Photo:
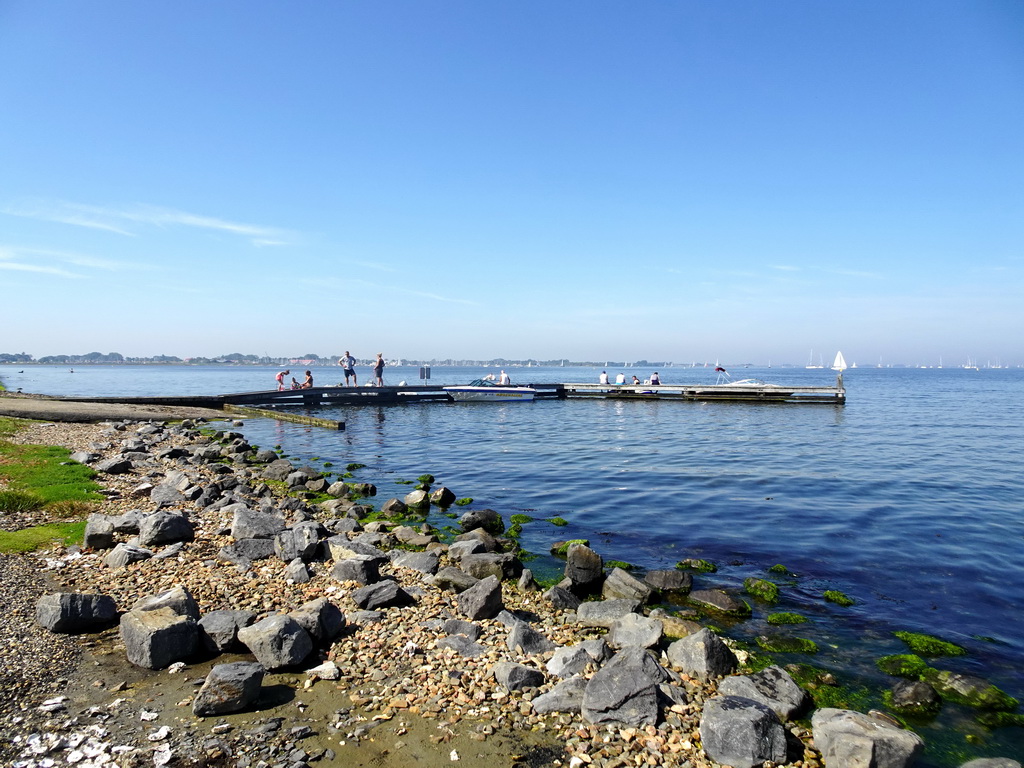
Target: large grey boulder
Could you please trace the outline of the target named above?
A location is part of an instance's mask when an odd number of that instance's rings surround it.
[[[965,763],[959,768],[1022,768],[1021,762],[1008,758],[997,757],[995,758],[978,758]]]
[[[307,563],[315,557],[320,536],[321,525],[314,521],[303,521],[277,534],[274,539],[274,548],[276,556],[282,561],[288,563],[298,558]]]
[[[693,575],[680,569],[651,570],[645,574],[644,582],[656,590],[667,592],[688,593],[692,589]]]
[[[155,553],[151,550],[136,545],[124,543],[120,543],[113,548],[104,560],[105,565],[113,569],[118,569],[123,568],[130,564],[152,558]]]
[[[437,641],[437,647],[452,650],[464,658],[476,658],[486,654],[486,649],[481,645],[471,638],[462,634],[453,634]]]
[[[133,467],[133,462],[127,459],[120,457],[113,457],[108,459],[101,461],[94,465],[94,469],[102,473],[115,475],[129,473]]]
[[[445,508],[450,507],[456,500],[456,494],[446,487],[442,486],[438,486],[431,491],[430,496],[430,502],[439,507]]]
[[[199,621],[200,611],[197,602],[186,587],[179,585],[158,594],[141,598],[134,603],[131,609],[133,611],[149,611],[169,608],[177,614],[188,617],[195,621]]]
[[[469,539],[464,541],[454,541],[449,545],[447,553],[450,560],[457,562],[467,555],[480,554],[487,551],[483,543],[477,539]]]
[[[658,716],[658,705],[657,686],[668,679],[668,675],[651,653],[640,647],[628,647],[619,652],[606,664],[593,675],[585,689],[581,713],[585,721],[596,724],[617,723],[634,727],[657,724]]]
[[[905,768],[913,763],[923,749],[923,741],[917,734],[895,726],[891,722],[850,710],[823,708],[815,711],[812,717],[812,725],[815,745],[822,755],[825,765],[852,766],[859,768]]]
[[[602,585],[602,598],[611,599],[623,598],[636,600],[643,604],[647,603],[653,595],[653,589],[647,584],[633,576],[624,569],[616,567],[607,574]]]
[[[754,700],[767,706],[784,722],[798,715],[810,702],[810,697],[805,690],[801,688],[785,670],[777,666],[772,666],[752,674],[726,677],[719,683],[718,692],[723,695],[738,696]]]
[[[543,596],[548,603],[554,608],[576,611],[582,603],[581,599],[568,590],[558,585],[554,585],[544,592]]]
[[[487,619],[496,617],[504,608],[500,581],[493,575],[479,581],[471,587],[460,593],[457,598],[458,609],[471,620]]]
[[[421,489],[416,489],[407,494],[403,500],[408,509],[418,513],[422,513],[430,505],[429,494],[425,491]]]
[[[185,497],[179,488],[172,482],[164,482],[156,485],[150,490],[149,499],[159,506],[173,506],[182,504],[186,501]]]
[[[246,566],[255,561],[271,558],[274,554],[274,540],[267,538],[246,538],[233,541],[219,551],[219,556],[227,561]]]
[[[555,649],[555,644],[543,634],[532,627],[527,622],[517,621],[512,626],[506,640],[506,645],[509,650],[518,652],[527,655],[542,654]]]
[[[426,551],[424,552],[402,552],[394,558],[393,565],[416,571],[420,573],[432,575],[438,572],[440,559],[438,554],[433,551]]]
[[[89,549],[109,549],[115,546],[114,536],[115,532],[114,525],[109,516],[95,513],[88,516],[83,536],[83,547]]]
[[[253,510],[241,503],[237,503],[226,506],[223,511],[232,513],[231,535],[235,540],[252,538],[259,539],[272,539],[286,528],[286,523],[280,515],[272,513]]]
[[[603,638],[596,638],[578,644],[574,646],[564,646],[556,649],[546,665],[547,672],[555,677],[568,678],[581,674],[589,664],[601,664],[614,654]]]
[[[534,711],[540,714],[556,712],[579,713],[582,709],[584,693],[588,683],[586,679],[579,676],[575,676],[562,681],[557,684],[548,692],[533,699],[532,704]]]
[[[144,547],[149,547],[183,541],[192,541],[194,537],[194,527],[187,517],[181,514],[164,511],[159,511],[141,518],[139,525],[139,544]]]
[[[734,616],[742,616],[750,613],[750,608],[744,601],[721,590],[715,589],[708,590],[697,590],[689,592],[689,601],[719,612]]]
[[[536,688],[543,684],[545,678],[543,672],[535,668],[508,661],[499,661],[494,666],[492,672],[496,681],[510,691],[515,691],[527,688]]]
[[[326,598],[319,598],[303,604],[289,614],[294,619],[305,629],[316,642],[323,643],[328,643],[336,638],[344,628],[346,623],[344,613]]]
[[[735,655],[717,635],[706,628],[673,643],[667,649],[667,657],[673,668],[704,682],[732,673],[736,668],[738,663]]]
[[[385,580],[363,587],[354,591],[351,596],[354,601],[360,608],[371,611],[389,607],[401,607],[415,604],[415,599],[395,582],[390,580]]]
[[[634,613],[627,613],[612,624],[607,636],[607,644],[613,648],[619,649],[630,646],[649,648],[657,644],[661,639],[663,632],[663,625],[658,619],[647,617]]]
[[[459,567],[466,573],[478,579],[482,579],[492,575],[502,580],[518,578],[522,571],[522,562],[514,555],[507,553],[486,552],[464,555],[459,562]]]
[[[467,532],[480,528],[492,534],[501,534],[505,529],[504,522],[500,515],[495,511],[490,509],[468,511],[459,518],[459,522],[463,530]]]
[[[459,569],[452,566],[446,566],[431,577],[425,580],[439,589],[447,591],[462,592],[477,584],[480,580],[467,574]]]
[[[385,552],[376,546],[365,541],[349,540],[345,535],[336,535],[325,540],[329,553],[330,559],[337,561],[350,557],[365,556],[376,558],[379,563],[387,562],[388,558]]]
[[[635,613],[640,609],[639,601],[628,599],[607,600],[584,602],[580,604],[576,611],[578,623],[584,626],[594,627],[609,628],[618,620],[629,613]]]
[[[200,641],[203,648],[212,653],[216,654],[240,651],[242,646],[238,640],[238,631],[242,628],[251,624],[255,621],[256,616],[254,612],[246,610],[215,610],[205,614],[199,619]]]
[[[603,567],[603,560],[599,554],[584,544],[573,544],[568,548],[565,572],[565,577],[570,580],[573,592],[584,593],[596,590],[604,578]]]
[[[148,610],[132,610],[122,615],[120,623],[120,636],[125,645],[127,658],[132,664],[149,669],[162,669],[177,661],[184,660],[193,654],[197,647],[199,634],[198,623],[192,618],[178,613],[172,608],[166,606]]]
[[[241,711],[257,701],[259,697],[265,672],[261,664],[250,662],[235,662],[215,665],[210,671],[195,698],[192,709],[195,715],[202,717],[224,714]]]
[[[40,597],[36,604],[36,622],[53,633],[75,633],[102,629],[112,626],[117,622],[118,614],[116,604],[110,596],[98,594],[62,593],[52,593]]]
[[[287,615],[277,613],[238,631],[238,638],[253,654],[260,663],[269,670],[274,670],[297,665],[306,659],[313,649],[313,642],[308,632],[294,619]]]
[[[287,478],[295,469],[294,465],[287,459],[277,459],[266,466],[261,474],[262,479],[284,482]]]
[[[367,555],[353,555],[336,561],[331,572],[332,577],[339,581],[351,581],[365,585],[376,583],[381,580],[379,569],[380,559]]]
[[[786,759],[786,733],[776,714],[768,706],[744,697],[719,695],[705,702],[700,723],[701,742],[706,753],[715,762],[737,768],[759,768],[766,761],[783,764]],[[834,766],[853,766],[849,763],[836,762]],[[815,741],[817,744],[817,733],[815,729]],[[826,765],[833,765],[826,759]]]

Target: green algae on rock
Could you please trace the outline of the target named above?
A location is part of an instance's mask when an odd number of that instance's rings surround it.
[[[718,571],[717,566],[713,563],[703,559],[689,558],[681,561],[676,564],[676,569],[695,571],[705,573],[713,573]]]
[[[934,657],[943,656],[959,656],[966,655],[967,651],[962,647],[930,635],[905,631],[897,631],[892,634],[904,641],[913,653],[922,656]]]
[[[778,636],[758,636],[755,641],[763,650],[774,653],[801,653],[812,654],[817,653],[818,648],[815,642],[805,638]]]
[[[929,665],[921,657],[914,654],[896,654],[883,657],[875,661],[878,669],[888,675],[910,679],[919,679]]]
[[[798,624],[808,622],[807,618],[799,614],[791,612],[778,612],[767,615],[766,619],[769,624],[776,625],[783,625]]]
[[[855,601],[844,593],[837,590],[828,590],[823,593],[824,600],[843,606],[851,606],[855,604]]]
[[[744,580],[745,591],[749,594],[757,598],[767,602],[774,603],[778,601],[779,593],[778,586],[771,582],[758,578],[750,577]]]

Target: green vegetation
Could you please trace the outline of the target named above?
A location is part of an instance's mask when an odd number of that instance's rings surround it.
[[[555,517],[548,519],[548,522],[556,526],[563,527],[568,525],[568,521],[563,518],[559,517]]]
[[[634,570],[636,566],[627,562],[614,560],[604,561],[604,566],[607,568],[619,568],[626,571]]]
[[[10,487],[8,490],[39,497],[45,505],[61,501],[101,501],[103,497],[97,493],[101,487],[92,481],[96,475],[95,471],[84,465],[67,461],[70,453],[67,449],[53,446],[22,445],[1,441],[0,446],[0,475]],[[22,503],[15,495],[10,503]]]
[[[0,532],[0,553],[9,554],[30,552],[55,541],[59,541],[66,546],[81,542],[86,524],[84,520],[76,522],[51,523],[11,532]]]
[[[767,569],[771,573],[781,575],[792,575],[786,566],[780,564],[776,564]]]
[[[357,470],[365,467],[366,465],[358,462],[354,462],[346,465],[346,471],[353,472]]]
[[[1011,712],[1019,706],[1018,700],[1004,692],[996,686],[979,679],[979,685],[963,686],[963,677],[947,670],[940,670],[926,666],[919,678],[932,685],[944,699],[970,707],[979,709]]]
[[[988,711],[979,713],[976,719],[979,723],[989,728],[996,728],[1013,726],[1020,727],[1024,727],[1024,715],[999,711]]]
[[[798,624],[807,622],[806,618],[800,614],[789,612],[776,612],[768,615],[766,619],[769,624],[776,625],[787,625]]]
[[[865,712],[874,707],[875,693],[865,685],[841,684],[832,673],[812,665],[800,664],[786,667],[796,682],[809,693],[814,701],[814,708],[827,708],[847,709]]]
[[[589,546],[590,542],[588,539],[574,539],[562,542],[553,550],[553,554],[564,556],[567,555],[569,548],[574,545],[578,545]]]
[[[824,600],[842,606],[851,606],[855,604],[855,601],[844,593],[837,590],[828,590],[823,593]]]
[[[922,656],[930,657],[949,656],[959,656],[968,654],[965,648],[929,635],[904,631],[895,631],[894,635],[905,642],[913,653]]]
[[[534,519],[531,516],[523,514],[514,514],[509,518],[513,524],[517,524],[521,525],[531,521]]]
[[[15,490],[4,490],[0,492],[0,513],[15,513],[32,511],[42,508],[45,504],[45,500],[33,493]]]
[[[885,704],[889,709],[902,715],[911,716],[924,716],[931,715],[938,711],[941,707],[941,701],[937,699],[933,702],[929,703],[901,705],[896,704],[893,699],[893,694],[891,690],[884,690],[882,693],[882,698]]]
[[[920,657],[914,654],[897,654],[883,657],[875,661],[879,670],[888,675],[910,679],[919,679],[928,667],[927,663]]]
[[[713,563],[704,559],[688,558],[677,563],[675,567],[681,570],[686,570],[707,573],[713,573],[718,571],[717,566]]]
[[[417,480],[420,483],[429,485],[435,482],[434,476],[430,474],[423,474],[418,477]]]
[[[472,503],[473,499],[470,497],[465,497],[458,499],[454,502],[456,506],[466,506]]]
[[[333,462],[328,461],[323,463],[324,468],[330,468],[334,466]]]
[[[756,640],[757,643],[763,650],[774,653],[801,653],[812,654],[817,653],[818,649],[817,645],[811,640],[803,638],[776,636],[759,636]]]
[[[744,580],[744,585],[745,591],[749,594],[757,598],[767,602],[774,603],[778,601],[779,591],[778,586],[771,582],[761,579],[751,577]]]

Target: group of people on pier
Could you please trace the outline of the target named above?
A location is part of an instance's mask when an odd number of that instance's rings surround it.
[[[342,367],[345,378],[344,386],[358,386],[358,380],[355,370],[356,360],[347,350],[338,361],[338,365]],[[372,386],[383,386],[383,370],[386,364],[381,353],[377,353],[373,366]],[[299,383],[293,376],[290,389],[307,389],[313,387],[313,377],[310,370],[305,370],[305,381]],[[279,372],[275,377],[278,385],[278,391],[283,391],[287,389],[285,378],[290,375],[290,370],[286,369]]]

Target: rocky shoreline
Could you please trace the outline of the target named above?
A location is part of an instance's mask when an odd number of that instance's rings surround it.
[[[739,675],[744,654],[692,620],[645,608],[653,594],[682,588],[683,572],[656,572],[642,581],[619,569],[606,569],[599,555],[582,544],[568,548],[565,582],[542,593],[503,536],[500,516],[478,509],[459,520],[465,533],[446,544],[418,521],[417,511],[455,499],[446,489],[426,488],[380,505],[380,518],[365,524],[373,486],[328,481],[313,470],[251,448],[239,433],[217,433],[202,423],[120,422],[103,425],[34,425],[17,439],[67,447],[100,472],[107,499],[88,524],[83,547],[0,560],[0,589],[9,608],[0,620],[1,760],[16,767],[184,765],[255,766],[445,764],[650,766],[787,766],[911,765],[921,749],[920,739],[883,714],[809,709],[809,701],[783,668]],[[974,768],[1021,768],[1013,759],[971,761]],[[727,600],[710,589],[707,600]]]

